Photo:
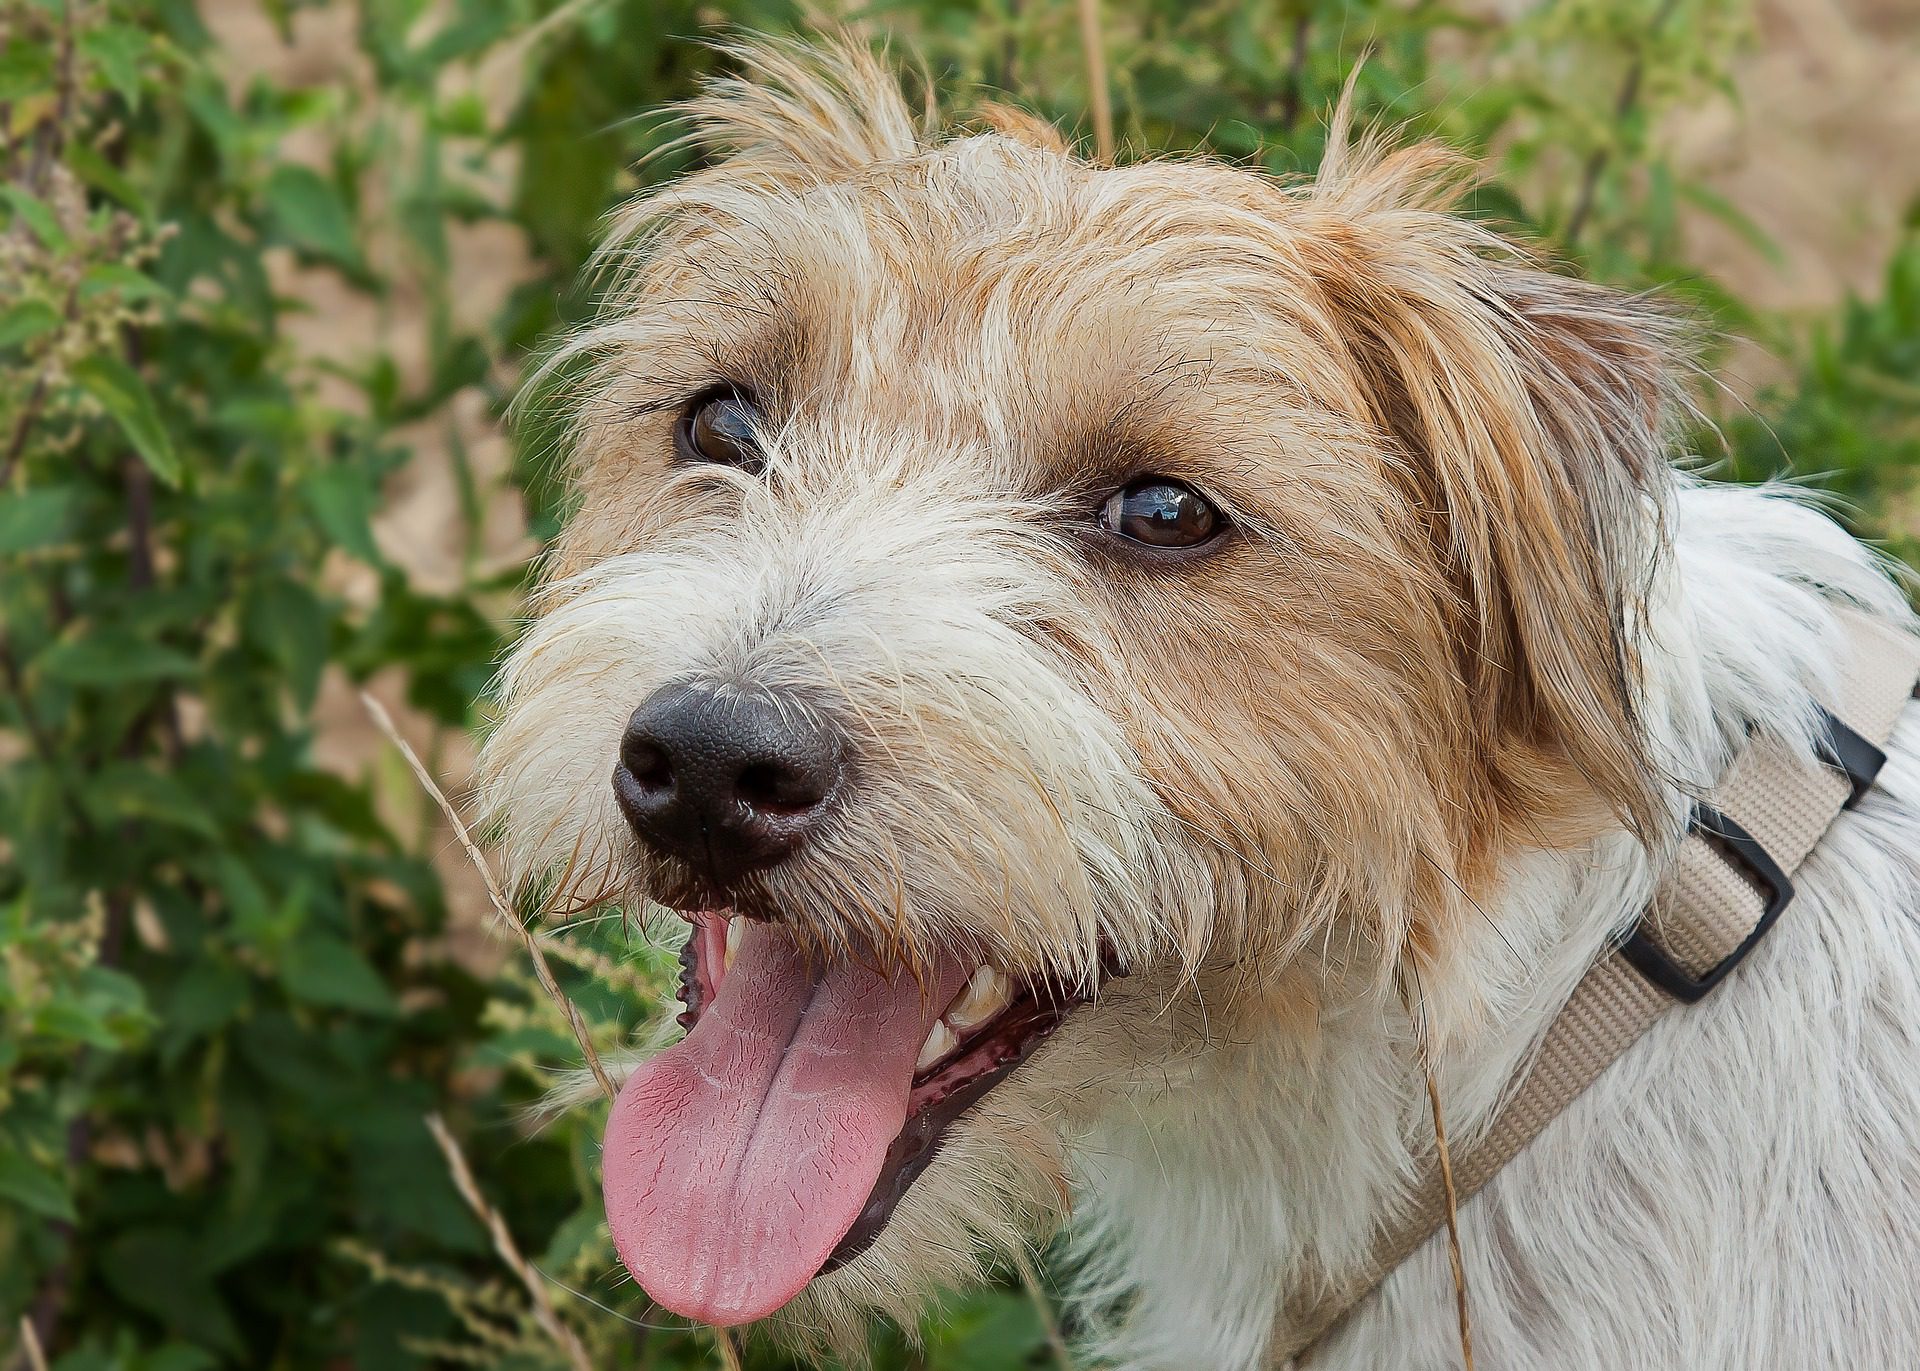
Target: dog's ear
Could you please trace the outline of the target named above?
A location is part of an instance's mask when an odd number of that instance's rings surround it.
[[[689,129],[680,142],[727,161],[729,175],[783,181],[829,181],[849,178],[875,162],[910,155],[928,143],[936,118],[931,104],[916,114],[907,101],[897,76],[859,40],[845,34],[804,43],[766,39],[720,45],[719,51],[736,72],[709,80],[700,95],[679,107]]]
[[[1675,401],[1676,324],[1644,300],[1537,269],[1484,229],[1445,211],[1463,181],[1458,160],[1441,148],[1417,146],[1388,154],[1339,140],[1308,200],[1331,218],[1314,237],[1325,243],[1317,273],[1376,426],[1387,442],[1453,596],[1459,669],[1500,784],[1520,805],[1552,805],[1550,761],[1569,763],[1618,812],[1645,832],[1654,814],[1656,779],[1636,713],[1637,673],[1629,630],[1649,571]]]

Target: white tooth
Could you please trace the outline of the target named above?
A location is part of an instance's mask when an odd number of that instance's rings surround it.
[[[916,1072],[923,1071],[942,1059],[957,1046],[957,1039],[952,1029],[942,1020],[937,1020],[921,1049],[915,1067]]]
[[[968,984],[946,1012],[945,1019],[956,1029],[963,1032],[983,1024],[1006,1007],[1012,998],[1012,987],[1006,976],[992,967],[984,965],[977,969]]]
[[[730,967],[738,952],[743,935],[745,920],[739,916],[728,920],[722,959],[722,969]]]

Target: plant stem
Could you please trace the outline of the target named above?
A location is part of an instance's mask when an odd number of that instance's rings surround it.
[[[23,1317],[20,1324],[21,1338],[21,1360],[32,1371],[47,1371],[47,1362],[37,1331],[30,1320]]]
[[[1075,1371],[1074,1364],[1054,1311],[1032,1260],[1024,1250],[1017,1250],[1014,1255],[1014,1262],[1025,1290],[1040,1319],[1058,1371]]]
[[[10,484],[15,467],[24,450],[29,433],[45,400],[48,387],[44,371],[30,392],[17,418],[4,454],[0,454],[0,491]]]
[[[1019,28],[1022,7],[1021,0],[1006,0],[1006,24],[1001,56],[999,83],[1001,89],[1010,92],[1017,90],[1019,78]]]
[[[560,1319],[545,1280],[521,1253],[503,1217],[484,1197],[462,1151],[438,1113],[427,1114],[425,1123],[441,1151],[458,1192],[488,1232],[498,1257],[516,1276],[531,1297],[534,1320],[566,1358],[573,1371],[592,1371],[592,1364],[577,1334]]]
[[[492,867],[473,839],[469,830],[433,776],[399,732],[387,710],[368,692],[361,692],[361,701],[370,718],[401,754],[415,776],[448,821],[456,837],[483,880],[498,919],[516,936],[529,958],[539,984],[568,1022],[587,1066],[609,1101],[619,1093],[605,1070],[580,1012],[560,987],[531,930],[513,914],[511,904]]]
[[[1079,0],[1079,14],[1094,127],[1096,158],[1102,164],[1112,164],[1116,150],[1112,111],[1099,6],[1099,0]]]
[[[1637,102],[1644,74],[1645,45],[1658,35],[1677,5],[1677,0],[1665,0],[1654,16],[1629,66],[1615,101],[1614,121],[1617,125],[1632,113]],[[1590,153],[1583,171],[1579,192],[1564,234],[1565,243],[1570,247],[1576,244],[1593,208],[1599,181],[1611,157],[1611,148],[1603,145]]]
[[[64,151],[67,125],[71,117],[76,89],[72,0],[62,0],[59,39],[56,60],[56,99],[53,114],[38,126],[35,153],[29,177],[29,188],[37,194],[44,190],[49,169]]]
[[[43,367],[17,418],[4,453],[0,455],[0,491],[8,487],[48,393],[48,376]],[[77,281],[68,291],[62,309],[63,324],[71,324],[77,316],[79,300]]]
[[[1304,105],[1305,83],[1305,71],[1308,54],[1311,10],[1307,0],[1301,0],[1300,8],[1294,19],[1289,64],[1279,112],[1280,121],[1289,136],[1295,131]]]

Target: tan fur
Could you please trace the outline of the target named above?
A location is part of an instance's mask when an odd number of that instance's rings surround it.
[[[756,897],[823,945],[914,949],[963,938],[1008,967],[1091,985],[1103,937],[1138,969],[969,1117],[869,1255],[813,1286],[790,1326],[843,1334],[870,1310],[906,1317],[929,1289],[970,1276],[979,1246],[1009,1247],[1060,1213],[1064,1140],[1101,1100],[1251,1017],[1297,1023],[1308,1056],[1328,977],[1356,975],[1387,996],[1404,961],[1432,972],[1511,846],[1583,842],[1615,816],[1647,822],[1657,782],[1634,719],[1638,665],[1625,647],[1639,592],[1617,533],[1662,502],[1672,327],[1645,303],[1540,270],[1447,208],[1465,175],[1444,151],[1337,135],[1318,179],[1292,185],[1207,159],[1095,169],[1032,115],[988,105],[970,135],[949,137],[911,111],[893,78],[859,46],[740,48],[742,71],[689,107],[690,140],[716,160],[620,215],[604,257],[613,282],[603,318],[566,350],[598,365],[578,405],[572,474],[578,497],[486,756],[488,784],[516,871],[534,881],[580,854],[572,879],[673,903],[688,893],[675,869],[636,852],[604,793],[620,723],[652,686],[688,674],[786,689],[854,729],[864,788],[824,843],[764,876]],[[1178,568],[1134,564],[1086,537],[1105,495],[1143,473],[1189,481],[1226,509],[1235,529],[1219,549]],[[672,466],[669,429],[688,396],[720,380],[749,386],[768,403],[767,476]]]

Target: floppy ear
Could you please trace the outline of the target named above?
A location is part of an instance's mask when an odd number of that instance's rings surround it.
[[[1637,670],[1629,628],[1653,562],[1675,398],[1676,326],[1645,300],[1536,269],[1487,231],[1444,211],[1463,180],[1453,155],[1425,145],[1382,156],[1364,145],[1331,157],[1310,199],[1339,220],[1320,277],[1378,426],[1397,460],[1454,596],[1459,665],[1499,786],[1522,805],[1552,804],[1542,758],[1569,762],[1616,812],[1646,832],[1655,814],[1656,776],[1636,714]]]

